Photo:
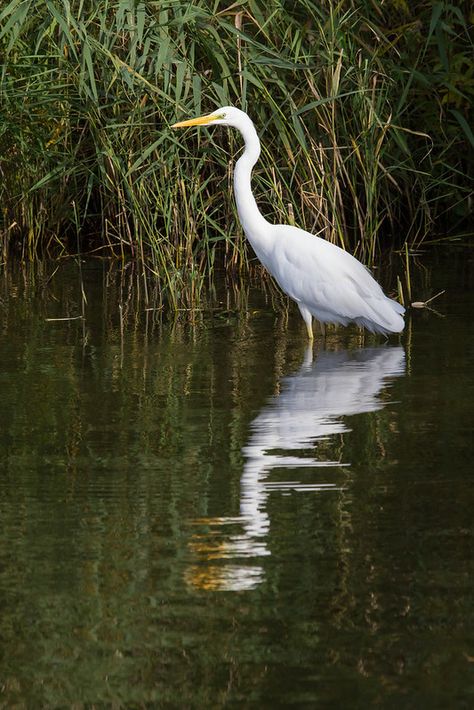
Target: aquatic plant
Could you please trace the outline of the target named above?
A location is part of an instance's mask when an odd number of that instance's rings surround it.
[[[247,251],[237,222],[230,187],[230,160],[240,145],[232,137],[188,134],[179,138],[167,129],[176,119],[231,103],[248,110],[265,138],[266,152],[254,177],[254,187],[268,219],[296,223],[354,251],[361,258],[372,263],[381,244],[419,243],[430,233],[444,234],[449,223],[458,232],[469,209],[468,150],[474,141],[468,118],[473,88],[467,6],[424,2],[379,4],[304,0],[291,4],[254,0],[238,3],[173,0],[140,3],[135,0],[9,0],[0,12],[0,143],[1,199],[0,232],[4,255],[17,248],[26,259],[44,251],[60,253],[86,249],[136,259],[159,278],[165,297],[174,308],[184,300],[193,303],[207,277],[220,265],[235,271],[248,264]]]

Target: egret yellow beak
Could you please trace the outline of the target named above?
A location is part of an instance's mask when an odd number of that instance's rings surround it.
[[[178,122],[172,125],[171,128],[179,128],[192,126],[207,125],[221,117],[215,114],[209,114],[198,117]]]

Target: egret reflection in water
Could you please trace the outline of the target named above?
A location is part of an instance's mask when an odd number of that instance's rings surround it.
[[[351,465],[349,461],[327,458],[328,446],[317,446],[323,442],[331,443],[331,438],[350,430],[350,416],[381,410],[387,402],[380,397],[380,392],[389,385],[391,379],[401,376],[405,370],[405,355],[402,347],[387,347],[319,353],[314,361],[309,347],[299,371],[282,379],[279,395],[272,396],[251,424],[248,443],[243,447],[245,462],[241,480],[240,513],[234,517],[200,519],[195,523],[211,528],[209,532],[194,535],[189,545],[199,559],[186,572],[187,582],[205,589],[237,590],[252,589],[263,581],[264,569],[252,560],[271,554],[265,541],[271,522],[266,508],[270,493],[296,491],[305,494],[339,490],[342,484],[335,482],[335,468]],[[311,469],[318,473],[316,482],[307,482]],[[274,474],[277,470],[285,472],[285,480]]]

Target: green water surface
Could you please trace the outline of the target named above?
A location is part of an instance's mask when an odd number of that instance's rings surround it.
[[[308,350],[304,325],[292,306],[288,317],[257,284],[245,297],[219,295],[212,309],[171,322],[148,310],[136,293],[136,282],[103,262],[69,262],[28,273],[12,266],[0,280],[0,707],[149,707],[474,708],[474,386],[473,255],[453,252],[434,257],[412,274],[418,301],[446,288],[432,311],[410,311],[402,338],[362,338],[356,329],[338,330]]]

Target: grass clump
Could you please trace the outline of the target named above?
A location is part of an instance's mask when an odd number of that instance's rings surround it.
[[[474,82],[467,6],[422,2],[374,3],[250,0],[235,3],[177,0],[142,2],[135,0],[9,0],[0,11],[0,169],[2,178],[0,227],[4,254],[17,247],[27,259],[41,251],[104,250],[123,257],[132,255],[157,275],[172,305],[193,301],[217,265],[239,270],[246,262],[246,251],[232,202],[230,159],[239,148],[239,139],[205,131],[178,137],[167,128],[177,119],[230,103],[249,111],[263,139],[263,157],[255,172],[254,187],[267,218],[296,223],[352,250],[367,261],[372,260],[382,241],[417,244],[430,234],[462,231],[469,208],[469,156],[474,140],[468,121]]]

